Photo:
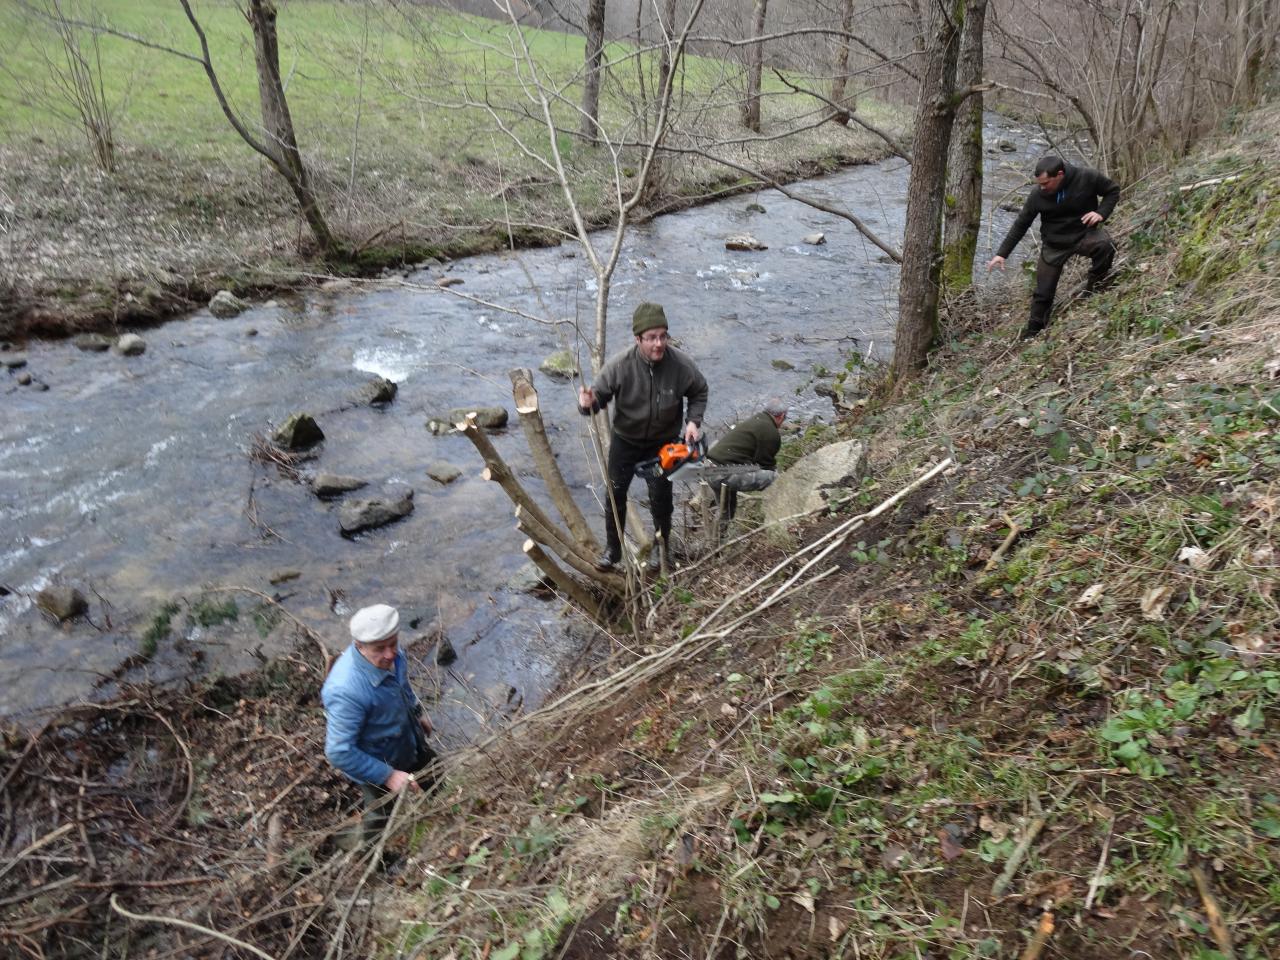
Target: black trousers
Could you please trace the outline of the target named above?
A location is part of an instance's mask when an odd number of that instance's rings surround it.
[[[363,782],[359,784],[364,802],[364,812],[362,816],[362,833],[361,842],[367,844],[375,842],[385,829],[395,800],[384,785]],[[405,772],[417,774],[424,770],[427,774],[419,777],[419,785],[424,791],[431,792],[437,787],[438,781],[433,766],[437,758],[434,750],[428,745],[424,744],[427,758],[413,765],[414,769]]]
[[[1106,231],[1100,228],[1094,228],[1087,231],[1076,247],[1068,251],[1042,249],[1037,266],[1035,287],[1032,298],[1028,328],[1034,331],[1042,330],[1047,326],[1061,275],[1068,260],[1073,256],[1085,256],[1091,260],[1085,289],[1091,291],[1100,284],[1110,272],[1116,252],[1114,243]]]
[[[627,498],[635,467],[638,463],[655,457],[666,440],[638,443],[623,438],[614,433],[611,438],[607,467],[608,479],[617,513],[616,524],[614,510],[607,502],[605,523],[607,550],[615,560],[621,557],[622,536],[625,531]],[[662,535],[664,544],[669,544],[674,509],[672,484],[666,479],[648,480],[650,504],[655,531]]]

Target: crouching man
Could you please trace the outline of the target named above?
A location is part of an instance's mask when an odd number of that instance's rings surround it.
[[[758,491],[767,488],[776,478],[776,458],[781,445],[780,428],[789,409],[780,399],[775,398],[768,401],[761,412],[736,425],[708,451],[707,458],[713,470],[718,466],[741,466],[745,469],[710,478],[708,482],[720,505],[719,534],[723,538],[736,512],[738,492]]]
[[[387,796],[403,790],[420,791],[417,775],[436,758],[426,739],[433,727],[407,680],[407,661],[399,646],[399,612],[391,606],[379,604],[360,609],[349,622],[353,642],[336,660],[321,690],[326,716],[325,755],[336,768],[360,786],[364,797],[363,840],[367,843],[383,831],[391,808]]]

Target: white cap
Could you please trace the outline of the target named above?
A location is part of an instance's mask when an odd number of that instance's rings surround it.
[[[360,609],[351,619],[350,624],[351,634],[354,640],[361,643],[377,643],[387,639],[398,631],[399,615],[395,608],[384,604],[377,604]]]

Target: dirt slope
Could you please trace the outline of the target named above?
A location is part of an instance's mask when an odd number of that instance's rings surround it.
[[[1105,295],[1069,305],[1041,340],[1015,344],[1026,296],[1016,289],[953,306],[945,349],[909,397],[865,402],[839,432],[870,441],[873,477],[835,514],[799,528],[785,547],[755,537],[677,577],[643,622],[571,697],[464,760],[447,795],[423,813],[427,830],[401,879],[405,891],[386,914],[390,939],[428,957],[990,957],[1026,954],[1053,957],[1269,957],[1280,932],[1279,624],[1276,600],[1280,379],[1280,182],[1274,109],[1260,113],[1192,160],[1134,190],[1116,223],[1126,253],[1119,281]],[[960,464],[884,515],[853,529],[824,560],[801,572],[822,538],[950,454]],[[771,606],[752,612],[795,575]]]

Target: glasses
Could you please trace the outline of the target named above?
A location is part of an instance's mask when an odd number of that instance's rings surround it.
[[[669,335],[664,332],[656,334],[644,333],[640,338],[641,342],[648,344],[655,344],[666,343],[669,339]]]

